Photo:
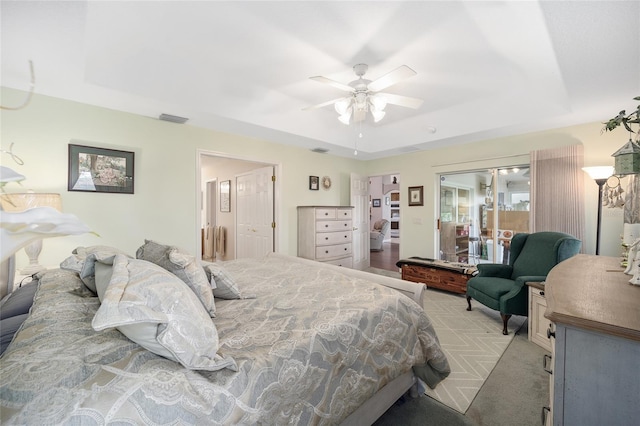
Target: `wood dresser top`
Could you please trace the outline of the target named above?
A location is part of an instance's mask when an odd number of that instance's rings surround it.
[[[547,306],[545,317],[555,322],[640,341],[640,287],[629,283],[631,276],[623,273],[619,258],[579,254],[559,264],[548,274],[545,287]]]

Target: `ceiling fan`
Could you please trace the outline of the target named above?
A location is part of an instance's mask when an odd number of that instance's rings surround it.
[[[304,108],[306,110],[321,108],[333,104],[336,110],[340,115],[338,119],[345,124],[349,124],[352,118],[355,123],[365,120],[367,112],[371,112],[375,123],[379,121],[385,116],[384,108],[387,104],[391,104],[416,109],[422,105],[423,100],[411,97],[379,92],[407,78],[414,76],[416,72],[407,66],[403,65],[373,81],[363,78],[368,69],[368,64],[356,64],[353,69],[358,79],[346,84],[321,76],[310,77],[311,80],[330,85],[341,90],[348,92],[347,96]]]

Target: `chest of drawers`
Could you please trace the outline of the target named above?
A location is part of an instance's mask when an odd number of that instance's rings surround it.
[[[353,232],[352,217],[352,207],[348,206],[298,206],[298,256],[309,259],[347,267],[353,267],[352,236]]]
[[[630,276],[622,273],[618,258],[580,254],[556,265],[549,274],[545,286],[547,305],[545,315],[551,322],[549,333],[552,337],[551,342],[551,398],[547,418],[553,426],[572,425],[589,426],[612,425],[636,425],[640,416],[640,405],[637,400],[640,393],[640,369],[637,364],[640,359],[640,287],[629,284]]]

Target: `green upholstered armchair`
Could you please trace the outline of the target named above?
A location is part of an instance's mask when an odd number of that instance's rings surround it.
[[[541,282],[545,280],[548,273],[555,265],[577,254],[581,247],[581,241],[570,235],[557,232],[539,232],[531,234],[523,233],[515,234],[511,241],[509,264],[477,264],[479,274],[467,281],[467,293],[468,311],[471,311],[471,298],[490,308],[500,312],[503,322],[503,335],[508,334],[507,327],[508,321],[512,315],[528,316],[528,290],[525,282]]]

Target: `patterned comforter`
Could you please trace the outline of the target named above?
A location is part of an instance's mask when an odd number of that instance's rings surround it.
[[[411,368],[428,373],[422,376],[429,386],[434,386],[448,374],[449,366],[429,319],[419,305],[395,290],[306,263],[292,261],[290,257],[274,255],[260,259],[242,259],[222,263],[244,293],[257,295],[255,299],[225,300],[216,299],[216,316],[213,320],[220,338],[220,353],[235,359],[239,368],[237,372],[226,369],[212,372],[188,370],[175,362],[153,354],[129,340],[115,328],[97,333],[90,326],[100,301],[85,289],[77,274],[60,269],[43,274],[30,315],[0,360],[0,424],[337,424],[386,384]]]

